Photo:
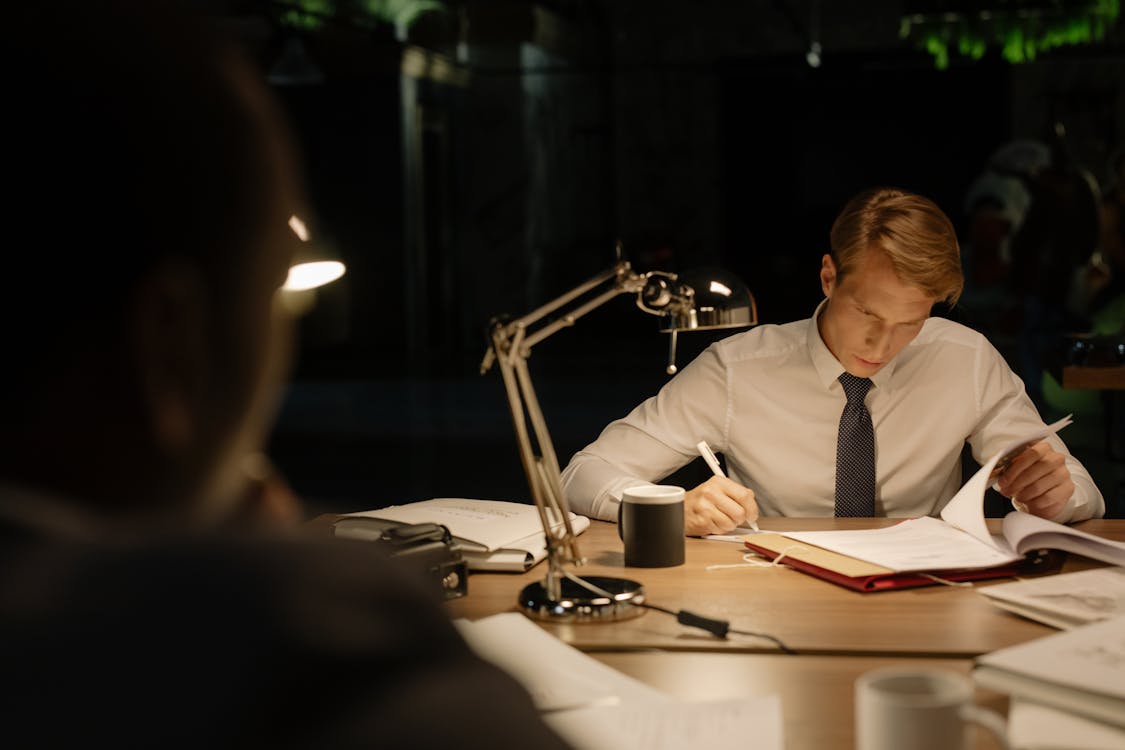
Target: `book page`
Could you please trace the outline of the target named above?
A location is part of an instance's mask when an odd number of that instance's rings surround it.
[[[784,532],[783,536],[846,555],[899,572],[925,572],[937,570],[987,568],[1012,562],[1020,558],[1011,551],[983,545],[970,535],[935,518],[924,517],[907,520],[887,528],[843,531]]]
[[[1022,512],[1014,511],[1006,516],[1003,522],[1004,537],[1008,540],[1016,551],[1022,554],[1035,549],[1048,548],[1068,551],[1115,565],[1125,566],[1125,543],[1107,539],[1045,519]]]
[[[948,523],[967,532],[982,542],[1000,550],[1006,550],[1009,546],[989,533],[984,516],[984,498],[986,490],[1011,462],[1017,456],[1027,448],[1072,423],[1071,414],[1034,433],[1012,441],[985,463],[941,510],[940,517]]]

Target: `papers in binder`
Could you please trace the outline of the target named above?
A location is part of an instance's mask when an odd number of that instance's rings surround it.
[[[513,502],[460,498],[436,498],[419,502],[341,515],[334,524],[335,534],[341,537],[363,539],[377,539],[386,528],[396,525],[431,522],[445,525],[455,538],[470,570],[524,572],[546,558],[546,542],[537,506]],[[589,527],[589,518],[570,513],[571,527],[577,535]],[[559,531],[563,525],[561,520],[553,528]]]
[[[1002,534],[991,536],[984,517],[984,493],[1001,468],[1029,446],[1071,423],[1069,417],[1010,443],[983,465],[941,512],[941,520],[927,517],[906,520],[887,528],[852,531],[812,531],[744,536],[744,545],[772,559],[782,555],[790,566],[858,590],[870,591],[931,584],[937,576],[944,580],[960,581],[1035,572],[1035,560],[1025,562],[1025,555],[1040,549],[1062,549],[1116,565],[1125,565],[1125,543],[1112,541],[1018,511],[1007,514],[1001,525]]]

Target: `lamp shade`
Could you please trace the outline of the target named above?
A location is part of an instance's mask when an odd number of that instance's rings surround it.
[[[299,292],[314,289],[334,281],[344,275],[346,268],[342,261],[320,243],[312,242],[306,223],[298,215],[292,215],[288,222],[290,229],[300,242],[293,258],[283,289],[290,292]]]
[[[679,301],[669,306],[660,319],[660,330],[665,332],[706,330],[752,326],[758,322],[755,299],[745,284],[734,274],[720,268],[701,268],[680,273],[676,279]]]
[[[289,228],[298,240],[286,279],[280,290],[279,299],[282,305],[294,316],[303,316],[315,306],[317,289],[338,279],[346,273],[346,266],[334,253],[319,242],[312,241],[307,225],[298,215],[292,215],[288,222]]]

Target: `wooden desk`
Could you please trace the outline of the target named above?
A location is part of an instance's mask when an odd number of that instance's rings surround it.
[[[754,654],[598,652],[592,655],[609,666],[680,699],[699,700],[759,697],[776,694],[781,698],[785,741],[787,750],[823,750],[854,747],[854,682],[864,671],[887,666],[921,666],[947,669],[968,675],[972,665],[970,660],[832,656],[790,656]],[[1008,701],[1006,696],[979,689],[974,697],[977,704],[1006,714]],[[975,730],[975,740],[971,746],[981,750],[993,750],[1000,747],[987,731]]]
[[[745,550],[737,543],[688,538],[685,564],[676,568],[650,569],[624,568],[622,547],[615,525],[596,521],[578,538],[589,563],[579,573],[631,578],[644,583],[649,603],[675,610],[685,609],[710,617],[729,620],[736,629],[774,634],[799,654],[886,657],[932,657],[965,659],[1048,634],[1055,631],[997,608],[973,589],[942,586],[861,594],[784,567],[763,568],[749,567],[707,570],[707,565],[739,563]],[[724,641],[699,630],[679,625],[673,617],[649,610],[637,619],[605,624],[542,624],[545,629],[569,644],[587,652],[644,650],[773,653],[777,648],[767,640],[735,635]],[[469,578],[467,597],[449,602],[450,615],[472,619],[516,609],[517,594],[524,585],[542,578],[545,568],[541,565],[524,574],[476,573]],[[894,519],[763,519],[760,526],[767,530],[859,528],[889,525]],[[1125,521],[1100,520],[1084,522],[1079,528],[1114,539],[1125,539]],[[1099,564],[1071,555],[1063,571],[1093,567]]]

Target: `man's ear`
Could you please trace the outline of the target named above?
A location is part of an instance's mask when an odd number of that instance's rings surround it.
[[[823,293],[827,297],[831,297],[836,285],[838,278],[838,272],[835,264],[830,254],[825,254],[822,259],[822,266],[820,272],[820,279]]]
[[[152,439],[159,451],[173,456],[190,450],[200,428],[200,411],[211,366],[207,344],[208,305],[203,280],[198,269],[187,263],[168,260],[147,273],[137,285],[132,299],[130,348],[138,389],[138,399]]]

